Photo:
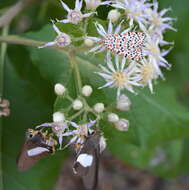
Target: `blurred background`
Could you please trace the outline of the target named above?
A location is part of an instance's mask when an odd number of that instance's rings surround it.
[[[166,41],[174,41],[174,48],[166,58],[173,65],[170,71],[165,71],[165,81],[159,80],[155,88],[155,95],[151,95],[147,90],[143,89],[143,94],[141,98],[133,97],[133,111],[127,114],[133,126],[126,136],[114,130],[105,130],[108,146],[107,151],[104,152],[101,159],[100,171],[99,190],[111,189],[122,190],[172,190],[189,189],[189,150],[189,41],[189,26],[188,22],[189,18],[189,0],[158,0],[160,8],[172,8],[168,15],[178,19],[173,25],[179,32],[168,31],[165,35]],[[68,151],[61,151],[50,157],[44,159],[37,164],[30,170],[20,174],[16,169],[16,159],[25,138],[25,133],[26,129],[31,128],[46,121],[51,121],[53,110],[53,105],[56,98],[53,91],[54,85],[58,80],[59,70],[61,67],[60,62],[65,60],[53,50],[44,50],[50,54],[45,58],[46,54],[38,53],[36,49],[21,45],[17,45],[9,44],[5,55],[1,52],[1,67],[4,63],[4,71],[0,73],[3,80],[1,88],[3,91],[3,96],[11,102],[10,108],[11,112],[9,117],[1,118],[1,181],[5,190],[49,190],[53,189],[66,190],[82,189],[81,181],[72,175],[71,169],[73,158],[69,156]],[[8,33],[23,36],[32,39],[44,41],[51,41],[53,35],[42,29],[44,26],[49,24],[49,19],[62,18],[66,13],[60,5],[59,0],[27,0],[23,1],[7,0],[0,0],[0,21],[3,14],[12,6],[19,2],[24,4],[9,26]],[[100,18],[105,20],[111,7],[99,7],[97,10]],[[64,0],[70,7],[74,7],[74,0]],[[54,68],[51,64],[56,64],[58,68]],[[82,78],[87,81],[87,75]],[[3,27],[0,30],[3,35]]]

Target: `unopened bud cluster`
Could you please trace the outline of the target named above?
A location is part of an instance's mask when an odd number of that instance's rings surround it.
[[[118,115],[114,113],[109,113],[108,116],[108,121],[112,123],[113,123],[114,127],[120,131],[128,131],[129,127],[129,121],[125,119],[121,118],[121,120]]]

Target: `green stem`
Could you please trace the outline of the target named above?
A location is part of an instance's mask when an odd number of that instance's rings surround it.
[[[65,97],[71,102],[73,102],[74,101],[72,97],[68,95]]]
[[[38,47],[43,45],[47,42],[33,40],[21,37],[14,35],[10,35],[6,36],[0,36],[0,43],[3,42],[11,44],[16,44],[20,45],[33,46]],[[65,54],[68,53],[69,49],[66,47],[62,47],[55,45],[53,46],[46,47],[48,48],[64,51]],[[80,51],[87,51],[88,49],[87,47],[83,46],[78,48],[76,47],[74,47],[73,50],[78,52],[78,51],[82,52]]]
[[[7,44],[6,43],[2,43],[1,47],[0,58],[0,97],[4,96],[3,95],[3,91],[4,75],[4,68],[6,52],[7,48]],[[2,119],[0,119],[0,136],[1,134],[0,139],[0,189],[3,189],[3,181],[2,176],[3,172],[2,167],[2,155],[1,157],[2,153]],[[7,25],[3,28],[2,33],[2,35],[5,36],[8,34],[9,29],[9,25]]]
[[[0,96],[3,96],[3,87],[4,73],[4,69],[5,57],[7,48],[7,44],[6,43],[2,43],[1,45],[0,60]],[[10,25],[8,25],[4,27],[2,31],[2,36],[6,38],[7,34],[8,34],[9,26]]]
[[[70,121],[71,121],[81,115],[84,111],[84,109],[82,109],[67,119]]]
[[[25,38],[14,35],[10,35],[6,36],[0,36],[0,42],[3,42],[13,44],[23,45],[30,46],[34,46],[38,47],[43,45],[47,42],[38,41]],[[48,48],[56,49],[65,51],[66,52],[68,48],[61,47],[54,45],[56,46],[49,46]]]
[[[74,75],[77,91],[77,95],[80,95],[81,94],[82,84],[82,83],[79,70],[78,66],[76,62],[76,58],[73,50],[72,52],[70,52],[69,56],[71,65],[74,71]]]

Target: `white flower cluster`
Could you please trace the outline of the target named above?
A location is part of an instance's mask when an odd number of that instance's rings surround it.
[[[160,67],[170,68],[170,65],[164,57],[170,52],[171,48],[168,47],[171,43],[164,40],[163,36],[165,31],[169,29],[176,31],[176,29],[172,27],[172,21],[176,19],[164,15],[171,9],[164,9],[159,12],[158,9],[158,1],[151,3],[147,0],[112,0],[111,6],[117,9],[115,9],[110,11],[108,15],[109,22],[107,31],[101,24],[95,23],[97,31],[100,37],[87,37],[97,43],[98,45],[92,48],[89,52],[100,52],[107,50],[106,66],[99,65],[102,71],[97,73],[106,80],[106,84],[100,88],[108,87],[117,88],[117,97],[119,98],[122,90],[127,90],[135,94],[134,87],[139,86],[143,87],[147,85],[152,93],[153,91],[153,81],[159,77],[164,78]],[[116,21],[119,22],[120,12],[122,13],[121,16],[122,20],[113,31],[114,26],[112,23]],[[127,22],[129,27],[121,30],[121,25],[123,22]],[[115,62],[112,58],[111,53],[115,54]],[[166,48],[162,50],[162,46],[166,46]]]
[[[164,34],[167,29],[176,31],[172,24],[173,18],[164,16],[171,9],[158,10],[158,2],[155,0],[151,2],[148,0],[111,0],[107,1],[95,0],[85,0],[85,9],[82,14],[83,0],[75,0],[75,8],[71,9],[61,0],[61,5],[67,12],[66,18],[56,21],[60,23],[69,23],[74,24],[83,29],[84,35],[79,40],[82,38],[83,44],[87,49],[91,47],[90,53],[95,52],[97,53],[106,51],[105,64],[99,63],[100,71],[95,72],[105,80],[105,84],[98,89],[108,87],[117,89],[116,109],[120,111],[129,111],[131,104],[131,100],[122,92],[126,90],[136,94],[135,88],[148,86],[151,92],[153,92],[153,81],[163,76],[161,67],[170,68],[170,65],[164,57],[169,53],[171,43],[164,40]],[[57,83],[54,87],[55,92],[60,98],[64,98],[71,102],[68,107],[61,110],[53,114],[53,123],[45,123],[36,127],[51,127],[58,138],[60,146],[62,145],[63,136],[72,136],[67,146],[74,143],[79,144],[83,143],[88,134],[93,133],[91,127],[95,125],[99,126],[99,120],[106,116],[108,122],[112,123],[114,127],[120,131],[127,131],[129,128],[129,120],[122,118],[116,113],[112,113],[111,109],[101,101],[96,103],[91,106],[87,103],[94,90],[90,85],[78,85],[77,96],[73,98],[70,96],[68,91],[61,83]],[[88,17],[96,15],[95,11],[99,5],[109,5],[113,7],[109,12],[107,18],[108,21],[106,30],[105,25],[94,22],[97,32],[100,36],[87,36],[86,22],[80,25],[81,22]],[[57,34],[56,39],[39,47],[41,48],[56,45],[62,47],[70,45],[75,39],[60,31],[52,20],[52,26]],[[105,147],[106,143],[103,137],[101,139],[101,146]],[[95,116],[95,120],[87,121],[91,115]],[[78,117],[83,121],[78,123],[73,121]],[[75,130],[69,130],[70,125]],[[90,10],[93,12],[88,12]],[[92,47],[95,44],[96,46]]]
[[[92,15],[96,14],[96,12],[91,12],[83,14],[81,11],[83,4],[83,0],[76,0],[75,3],[75,8],[73,9],[69,8],[64,2],[60,0],[60,2],[63,8],[67,11],[67,15],[65,19],[60,20],[56,19],[57,22],[62,23],[69,23],[76,24],[80,23],[84,19],[91,16]],[[57,33],[57,37],[53,40],[55,41],[48,42],[38,47],[41,48],[42,48],[56,45],[60,47],[64,47],[70,45],[71,43],[71,39],[69,35],[65,33],[60,31],[60,30],[55,24],[53,20],[51,20],[52,22],[52,26],[56,33]],[[107,1],[101,2],[101,0],[85,0],[86,6],[87,9],[90,10],[94,11],[98,6],[103,5],[107,5],[111,3],[111,1]],[[90,43],[89,40],[85,43],[88,44]]]

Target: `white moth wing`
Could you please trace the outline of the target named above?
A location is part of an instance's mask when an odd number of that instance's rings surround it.
[[[28,156],[35,156],[40,154],[44,152],[48,152],[50,151],[46,148],[42,147],[36,147],[34,148],[33,148],[27,151]]]
[[[92,165],[93,161],[93,156],[85,153],[84,154],[80,154],[77,159],[77,163],[78,162],[84,167],[90,167]]]

